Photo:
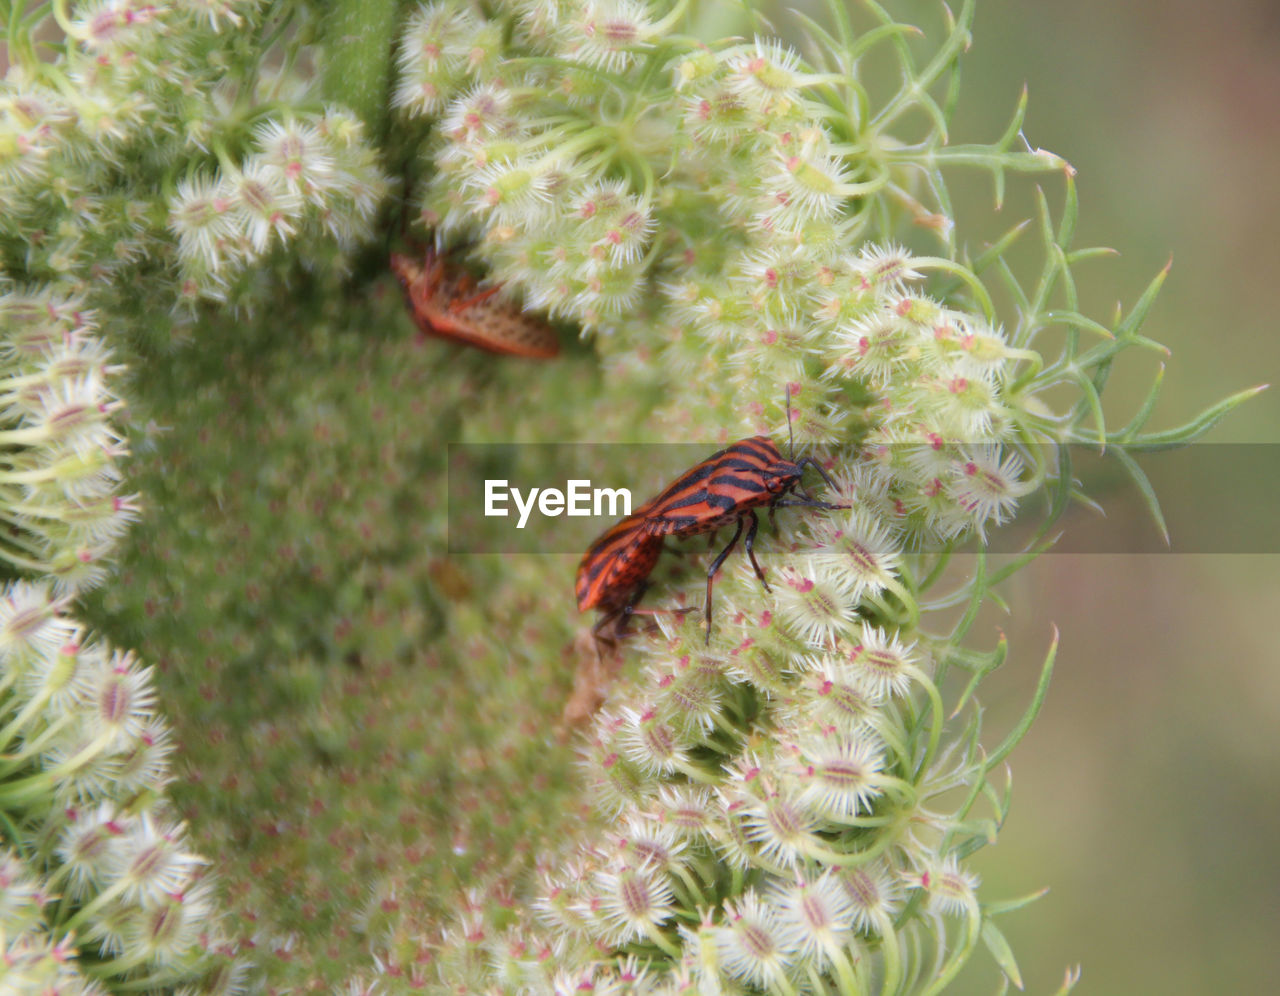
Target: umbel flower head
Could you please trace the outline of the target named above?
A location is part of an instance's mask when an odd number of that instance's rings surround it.
[[[48,991],[97,991],[90,978],[121,980],[141,972],[194,980],[225,963],[232,950],[214,931],[211,880],[205,876],[206,861],[191,850],[184,826],[167,813],[162,792],[169,779],[169,734],[156,709],[151,670],[140,665],[132,654],[112,651],[65,615],[66,602],[44,587],[18,582],[6,586],[0,598],[0,700],[11,720],[3,729],[8,766],[0,790],[9,817],[37,827],[48,846],[21,854],[9,849],[0,852],[0,924],[3,928],[5,983],[21,991],[37,982]],[[82,974],[76,959],[87,953],[95,958],[91,975]]]

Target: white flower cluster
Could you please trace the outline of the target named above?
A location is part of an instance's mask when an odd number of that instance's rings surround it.
[[[1016,447],[1022,443],[1005,390],[1024,351],[1011,348],[982,315],[942,305],[917,290],[927,263],[893,247],[840,253],[776,246],[734,252],[721,275],[709,280],[687,278],[667,284],[673,324],[712,327],[721,369],[747,414],[777,409],[777,384],[792,383],[800,405],[794,431],[797,444],[841,451],[834,475],[841,497],[855,505],[856,513],[824,538],[829,545],[846,548],[859,535],[858,548],[888,554],[900,545],[933,548],[1005,522],[1035,483]],[[865,398],[866,426],[856,449],[847,444],[848,428],[821,412],[852,388]],[[674,363],[704,365],[684,338],[667,349]],[[823,365],[819,378],[806,373],[814,359]],[[860,587],[860,572],[846,573],[848,583]]]
[[[440,169],[424,199],[424,214],[441,233],[483,226],[489,254],[497,272],[524,292],[526,305],[595,328],[615,323],[634,309],[640,298],[654,223],[652,205],[646,195],[633,193],[622,181],[603,178],[598,171],[581,171],[555,136],[539,136],[526,126],[500,87],[484,87],[470,91],[451,104],[446,127],[456,121],[452,141],[438,158]],[[511,158],[497,158],[487,148],[493,134],[499,134],[517,150]]]
[[[594,49],[599,4],[565,3],[539,9],[516,4],[516,37],[541,56],[490,74],[456,74],[434,93],[439,145],[422,219],[439,232],[473,235],[494,279],[518,286],[529,304],[611,333],[598,341],[615,382],[661,384],[670,428],[793,434],[799,452],[821,454],[836,487],[826,500],[850,507],[778,514],[781,543],[762,536],[759,546],[772,583],[767,595],[747,562],[731,562],[715,585],[716,629],[708,641],[692,617],[624,638],[646,661],[642,679],[610,693],[611,706],[596,718],[583,766],[604,823],[567,857],[546,861],[533,921],[505,929],[476,907],[442,939],[441,979],[462,990],[538,993],[852,993],[899,990],[929,954],[949,973],[967,958],[981,923],[975,880],[953,850],[970,805],[954,799],[987,778],[976,742],[943,736],[947,718],[934,679],[938,642],[921,632],[913,552],[935,552],[1007,521],[1040,472],[1021,452],[1029,439],[1009,386],[1040,358],[1006,343],[978,279],[960,264],[866,241],[887,227],[879,214],[886,191],[918,209],[878,152],[861,104],[851,100],[847,120],[813,90],[839,80],[809,70],[795,53],[771,39],[655,54],[659,30],[639,4],[613,4],[611,37],[630,39],[613,53]],[[660,72],[672,79],[671,101],[637,110],[627,81]],[[945,301],[928,296],[925,275],[950,284]],[[945,219],[919,216],[946,234]],[[694,601],[706,581],[689,581]]]
[[[95,317],[80,298],[60,294],[48,287],[0,287],[0,441],[5,445],[0,462],[0,504],[7,527],[0,543],[0,556],[20,569],[52,577],[62,591],[79,591],[99,584],[118,538],[138,514],[134,496],[121,495],[119,461],[127,449],[115,421],[122,406],[110,384],[119,371],[99,336]]]
[[[5,991],[91,993],[106,991],[81,976],[74,958],[84,951],[95,956],[94,978],[124,979],[136,974],[179,980],[200,970],[208,951],[224,944],[210,929],[216,925],[212,880],[200,874],[205,861],[191,851],[182,825],[168,817],[160,800],[168,779],[169,731],[156,712],[150,671],[130,655],[111,651],[63,613],[67,602],[40,586],[16,582],[0,593],[0,706],[9,720],[0,732],[0,746],[6,759],[0,797],[10,821],[39,828],[39,838],[50,843],[38,852],[0,851],[0,985]]]
[[[481,902],[443,938],[442,981],[480,991],[545,994],[579,991],[638,994],[686,993],[856,993],[897,990],[922,928],[944,939],[947,919],[956,918],[962,934],[973,936],[980,921],[975,879],[945,847],[958,817],[946,809],[955,791],[981,777],[982,757],[970,748],[938,749],[944,717],[922,650],[873,625],[855,626],[820,650],[800,654],[785,629],[768,612],[736,627],[734,646],[704,648],[693,626],[667,627],[662,638],[646,642],[647,668],[636,684],[614,694],[623,703],[598,715],[582,762],[604,828],[543,869],[532,920],[504,930],[485,919]],[[898,917],[914,895],[928,925]],[[920,688],[931,706],[918,718],[912,694]],[[647,950],[656,960],[608,954]]]
[[[332,107],[323,114],[266,121],[254,130],[254,149],[240,164],[225,163],[221,169],[181,181],[169,205],[169,228],[178,237],[178,252],[186,295],[225,299],[229,279],[266,254],[274,245],[295,242],[302,231],[320,233],[348,249],[370,233],[370,223],[387,190],[386,181],[363,137],[363,126],[351,113]]]
[[[10,68],[0,85],[0,188],[10,209],[0,214],[0,232],[21,234],[40,210],[59,205],[96,215],[104,207],[97,198],[83,202],[93,184],[125,161],[137,142],[151,146],[185,138],[174,133],[181,119],[209,102],[209,66],[194,67],[210,53],[200,50],[203,32],[239,26],[262,0],[188,0],[159,4],[144,0],[96,0],[76,6],[74,18],[66,19],[63,4],[54,5],[54,14],[71,45],[72,58],[55,64],[40,63],[39,71],[10,51]]]
[[[242,26],[246,15],[262,5],[262,0],[175,0],[159,5],[149,0],[90,0],[77,5],[74,18],[66,24],[67,33],[91,51],[119,56],[129,55],[151,40],[147,30],[160,18],[198,23],[205,22],[208,29],[214,32]]]
[[[493,24],[468,8],[437,3],[421,9],[411,21],[401,48],[402,81],[395,102],[409,114],[439,117],[438,133],[444,144],[436,156],[437,172],[423,198],[423,217],[438,233],[481,232],[495,272],[524,293],[527,306],[577,321],[585,328],[609,327],[639,303],[654,226],[653,179],[638,193],[608,171],[609,155],[600,150],[602,136],[594,130],[539,119],[513,93],[522,85],[556,86],[544,70],[534,68],[506,80],[492,70]],[[518,12],[517,29],[538,45],[572,62],[601,70],[627,65],[638,38],[647,33],[640,4],[524,5]],[[583,95],[571,86],[570,99]]]
[[[232,279],[278,244],[333,240],[343,251],[369,235],[374,214],[389,188],[358,118],[339,107],[264,118],[252,104],[281,106],[284,92],[303,100],[308,81],[256,67],[248,83],[229,67],[237,57],[218,36],[258,16],[259,0],[189,0],[159,5],[138,0],[101,0],[77,7],[73,21],[53,6],[69,44],[65,56],[52,64],[18,58],[0,85],[0,202],[0,234],[28,243],[27,271],[56,274],[77,288],[111,279],[128,264],[175,255],[170,236],[175,236],[179,298],[189,305],[202,298],[229,300]],[[154,210],[155,190],[169,196],[167,218]],[[27,240],[31,232],[43,233],[38,243]],[[133,193],[120,175],[132,176]]]
[[[434,3],[418,7],[407,20],[401,39],[398,55],[398,81],[392,105],[420,115],[437,115],[443,110],[452,94],[466,82],[492,70],[501,53],[502,28],[499,22],[486,20],[472,6],[447,3]]]

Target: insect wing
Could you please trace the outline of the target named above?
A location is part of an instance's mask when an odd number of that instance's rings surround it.
[[[550,359],[559,353],[559,341],[550,326],[519,310],[508,302],[489,297],[477,303],[447,311],[432,323],[440,334],[494,353],[540,359]]]
[[[421,260],[401,254],[391,255],[390,266],[404,290],[414,322],[422,334],[446,338],[493,353],[531,358],[551,358],[559,353],[559,339],[549,325],[496,296],[496,288],[476,292],[466,271],[448,265],[442,258],[428,251]]]
[[[650,502],[615,524],[593,542],[579,564],[575,588],[580,611],[595,607],[616,607],[622,604],[638,584],[642,582],[657,561],[663,538],[654,535],[648,527],[648,513]]]

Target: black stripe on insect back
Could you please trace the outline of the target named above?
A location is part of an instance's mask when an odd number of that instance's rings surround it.
[[[724,469],[735,469],[747,471],[763,471],[776,464],[781,458],[776,454],[757,454],[753,452],[747,453],[737,453],[723,461],[721,465]]]
[[[723,452],[738,454],[744,452],[756,457],[762,463],[770,464],[781,459],[781,455],[772,441],[755,437],[742,440]]]
[[[594,551],[595,559],[587,566],[584,576],[589,585],[593,585],[596,581],[606,566],[610,565],[610,560],[604,555],[605,551]]]
[[[723,462],[716,469],[717,475],[724,474],[744,473],[748,475],[755,476],[763,472],[768,472],[775,466],[775,462],[764,462],[742,459],[735,459]]]
[[[667,520],[673,517],[669,513],[694,506],[704,504],[727,511],[736,503],[732,497],[713,493],[708,489],[698,489],[698,490],[666,505],[660,514],[663,520]],[[710,485],[714,486],[716,482],[713,480]]]
[[[700,484],[716,471],[716,466],[711,460],[704,460],[670,486],[651,503],[655,511],[667,506],[667,501],[695,485]]]
[[[666,509],[682,507],[690,502],[682,500],[677,502],[672,500],[708,478],[730,469],[756,472],[781,458],[774,447],[765,448],[752,439],[746,439],[713,454],[692,468],[666,488],[662,494],[650,503],[652,512],[660,514]]]
[[[685,531],[697,524],[700,520],[695,516],[685,516],[671,517],[663,516],[660,521],[660,525],[654,531],[663,535],[680,535]]]
[[[755,495],[769,492],[763,481],[726,474],[716,476],[710,483],[710,487],[728,489]],[[736,503],[735,499],[727,495],[717,495],[716,497],[726,503],[721,507],[730,508]],[[713,502],[708,498],[708,504],[720,504],[720,502]]]

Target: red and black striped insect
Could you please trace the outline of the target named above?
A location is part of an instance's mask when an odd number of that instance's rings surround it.
[[[421,259],[396,252],[390,256],[390,267],[403,287],[412,316],[421,334],[445,338],[494,353],[532,358],[551,358],[559,353],[559,342],[553,329],[544,322],[505,301],[494,297],[500,287],[489,287],[477,291],[472,277],[466,270],[448,263],[442,255],[428,249]]]
[[[809,456],[796,461],[783,458],[769,435],[758,435],[738,441],[697,464],[650,501],[606,531],[590,547],[577,568],[576,593],[580,612],[596,607],[604,613],[594,630],[598,635],[606,624],[620,619],[614,633],[620,633],[646,589],[647,579],[658,559],[666,536],[682,537],[711,532],[735,522],[734,535],[707,568],[705,615],[708,643],[712,624],[712,588],[718,571],[746,530],[745,549],[754,570],[766,591],[771,591],[753,550],[759,524],[756,509],[768,505],[771,519],[776,508],[797,505],[826,509],[849,508],[817,500],[800,489],[801,498],[788,497],[799,488],[804,469],[811,465],[833,491],[836,487],[822,467]]]

